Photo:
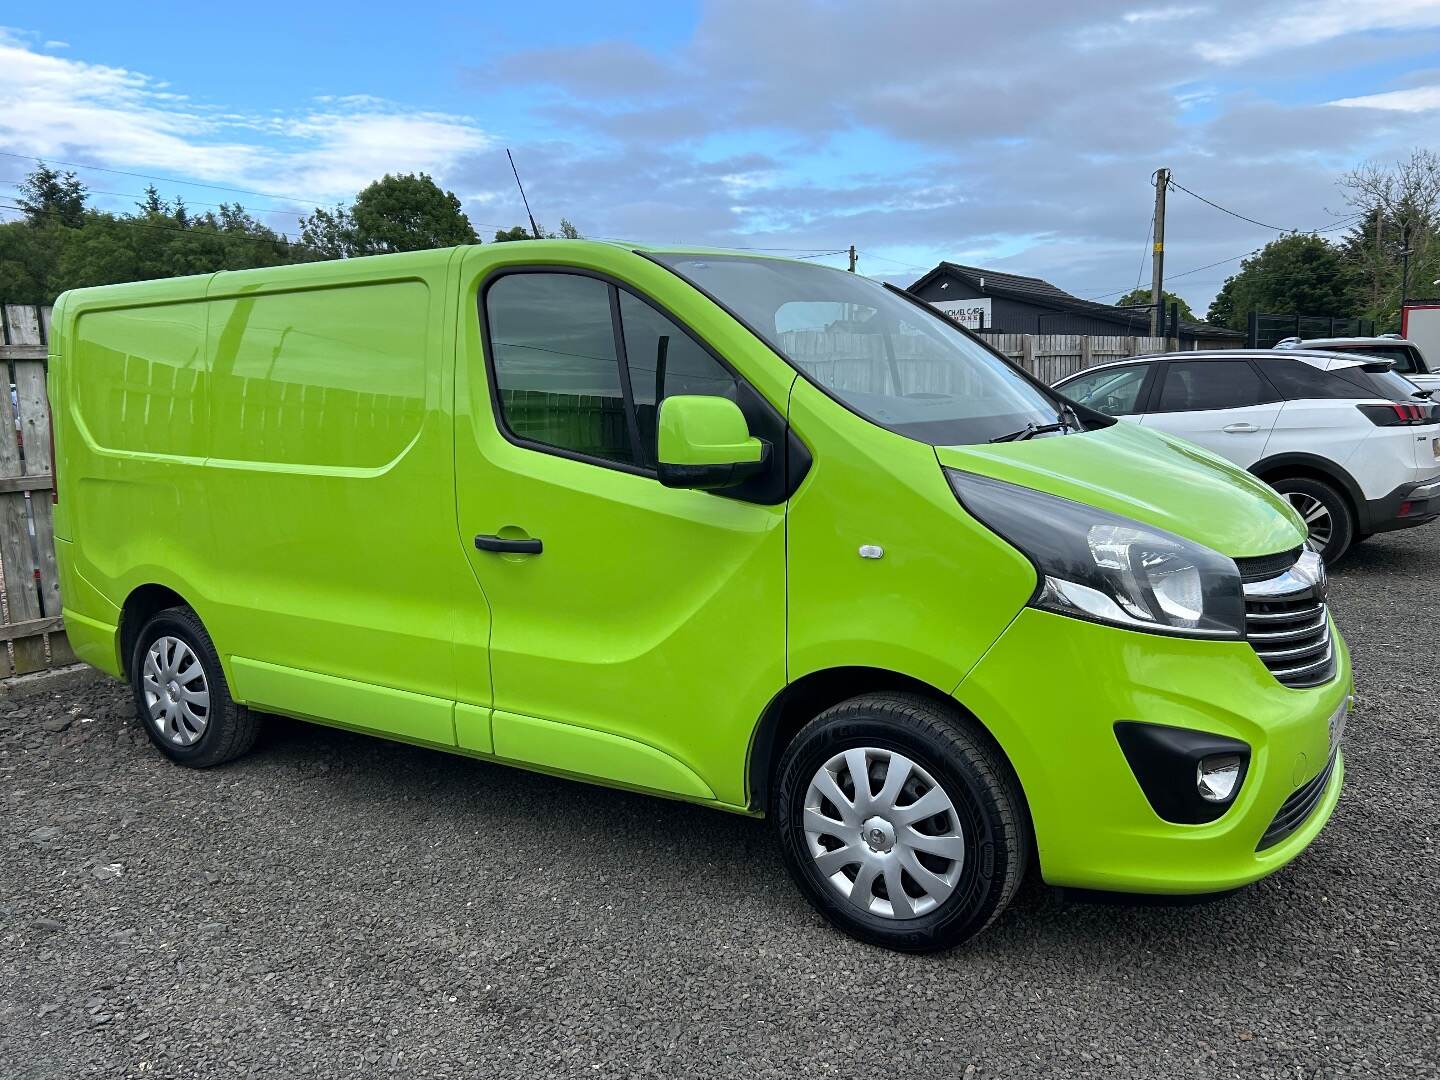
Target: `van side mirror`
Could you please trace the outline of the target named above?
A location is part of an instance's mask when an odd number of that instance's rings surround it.
[[[657,422],[657,477],[666,487],[717,490],[735,486],[768,467],[770,448],[768,443],[750,435],[747,423],[738,405],[729,399],[715,396],[679,395],[662,399]]]

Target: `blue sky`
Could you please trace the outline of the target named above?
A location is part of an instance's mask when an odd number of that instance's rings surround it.
[[[1342,233],[1349,208],[1336,178],[1363,160],[1390,161],[1440,141],[1440,0],[1307,0],[940,2],[853,0],[711,0],[707,3],[479,5],[447,11],[374,5],[152,6],[117,20],[113,6],[74,1],[0,16],[0,152],[0,197],[37,156],[120,171],[79,170],[100,204],[124,208],[152,174],[194,206],[234,199],[290,234],[301,211],[347,198],[382,172],[426,170],[459,195],[482,235],[524,219],[503,152],[512,147],[542,223],[569,217],[585,235],[824,252],[857,245],[863,272],[905,281],[941,258],[1045,277],[1082,296],[1106,297],[1149,279],[1145,256],[1153,169],[1167,165],[1184,186],[1269,225]],[[1168,266],[1178,290],[1201,310],[1242,255],[1277,235],[1173,193],[1168,231]]]

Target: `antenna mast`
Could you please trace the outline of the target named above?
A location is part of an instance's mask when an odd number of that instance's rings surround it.
[[[533,237],[540,240],[541,236],[530,208],[510,150],[507,147],[506,152],[509,161],[527,213]]]

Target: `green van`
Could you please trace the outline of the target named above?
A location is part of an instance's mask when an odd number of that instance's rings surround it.
[[[747,254],[634,248],[581,241],[530,241],[236,272],[69,292],[56,307],[50,369],[58,479],[56,527],[67,635],[82,659],[129,682],[150,738],[178,764],[210,767],[246,751],[266,711],[756,816],[768,814],[794,880],[826,919],[861,939],[909,951],[946,947],[977,933],[1001,914],[1030,865],[1051,885],[1123,892],[1194,894],[1227,891],[1275,871],[1307,847],[1328,819],[1342,787],[1341,736],[1353,689],[1347,652],[1326,608],[1326,578],[1297,515],[1266,486],[1204,450],[1068,402],[905,293],[840,270]]]

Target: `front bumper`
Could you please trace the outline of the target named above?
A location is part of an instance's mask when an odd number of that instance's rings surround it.
[[[1218,892],[1244,885],[1274,872],[1304,850],[1328,820],[1343,784],[1343,756],[1337,752],[1332,770],[1303,820],[1277,843],[1260,846],[1288,799],[1325,770],[1331,758],[1329,719],[1352,692],[1349,656],[1336,630],[1336,675],[1321,686],[1295,690],[1279,684],[1246,642],[1216,642],[1141,633],[1091,624],[1027,607],[955,691],[955,697],[993,733],[1015,768],[1030,807],[1042,876],[1050,884],[1086,889],[1175,894]],[[1250,765],[1235,801],[1218,820],[1205,824],[1175,824],[1161,819],[1149,803],[1114,734],[1114,723],[1126,720],[1173,726],[1240,739],[1251,747]]]

